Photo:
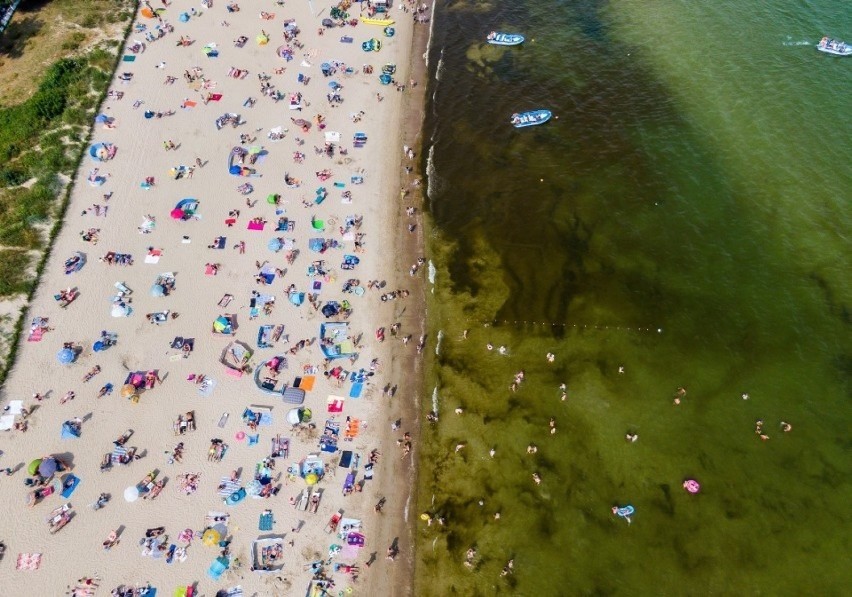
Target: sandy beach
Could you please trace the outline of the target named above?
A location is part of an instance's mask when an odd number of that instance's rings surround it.
[[[95,129],[91,154],[83,161],[64,226],[28,313],[34,329],[24,335],[15,366],[2,391],[5,432],[0,435],[0,498],[10,506],[0,539],[7,549],[0,565],[0,585],[11,594],[152,594],[241,595],[335,594],[402,595],[411,594],[412,548],[407,507],[416,472],[419,353],[424,349],[416,142],[422,111],[422,53],[429,24],[415,24],[409,4],[373,16],[395,21],[370,25],[368,3],[351,5],[345,18],[329,6],[287,2],[237,6],[216,0],[208,6],[178,0],[165,7],[143,5]]]

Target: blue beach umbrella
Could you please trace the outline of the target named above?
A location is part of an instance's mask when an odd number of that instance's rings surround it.
[[[66,365],[71,364],[75,360],[75,356],[74,351],[68,348],[64,348],[57,353],[57,360],[62,364]]]
[[[99,340],[100,341],[96,341],[93,345],[93,351],[96,352],[100,352],[106,349],[106,348],[103,342]]]
[[[274,252],[278,252],[282,249],[283,245],[282,241],[278,237],[270,239],[267,245],[268,249]]]
[[[150,292],[151,296],[156,297],[161,297],[165,296],[165,290],[163,286],[159,284],[154,284],[151,288]]]
[[[179,15],[179,21],[184,23],[188,21],[189,19],[190,18],[188,13],[184,12]]]

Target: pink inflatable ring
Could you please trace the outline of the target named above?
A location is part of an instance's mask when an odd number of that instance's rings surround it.
[[[683,486],[686,491],[692,494],[697,494],[700,490],[700,484],[696,480],[692,479],[687,479],[689,480],[684,481]]]

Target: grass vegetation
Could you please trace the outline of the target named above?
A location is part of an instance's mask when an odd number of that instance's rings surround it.
[[[119,58],[118,53],[129,31],[136,6],[135,0],[25,0],[0,38],[0,299],[23,295],[30,297],[48,255],[51,242],[60,228],[76,172],[87,148],[94,116],[103,100]],[[14,353],[21,325],[20,321],[9,350]],[[5,368],[0,374],[0,383],[5,379]],[[13,353],[4,362],[13,362]]]

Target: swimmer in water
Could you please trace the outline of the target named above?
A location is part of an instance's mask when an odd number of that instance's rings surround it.
[[[493,349],[493,345],[490,343],[486,344],[487,351],[492,351]]]
[[[458,407],[454,410],[455,414],[459,415],[463,414],[464,410],[460,407]]]
[[[549,363],[553,363],[555,360],[555,354],[548,352],[546,356],[547,360]]]
[[[494,520],[499,520],[501,516],[499,511],[494,514]]]
[[[625,369],[624,366],[619,366],[618,368],[618,372],[619,374],[623,374],[625,373]]]
[[[506,355],[508,351],[506,347],[502,345],[498,348],[498,353],[502,355]]]
[[[529,444],[527,448],[527,453],[530,454],[535,454],[537,451],[537,446],[536,446],[533,444]]]
[[[638,434],[632,433],[627,433],[625,436],[626,441],[630,442],[632,443],[637,441],[639,437]]]
[[[793,429],[792,428],[791,424],[787,423],[788,422],[781,421],[780,426],[783,432],[789,432]]]
[[[533,472],[532,477],[536,485],[540,485],[541,481],[541,478],[539,474],[538,473],[534,473]]]
[[[492,448],[489,452],[490,457],[493,459],[496,453],[496,449],[494,448]]]
[[[457,453],[464,448],[466,444],[464,443],[458,443],[455,448],[455,452]]]

